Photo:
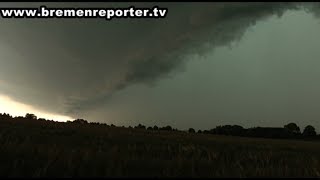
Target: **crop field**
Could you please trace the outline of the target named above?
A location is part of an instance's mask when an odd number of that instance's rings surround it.
[[[0,176],[5,177],[320,177],[320,142],[316,141],[288,140],[240,137],[204,134],[179,131],[152,130],[118,127],[99,124],[80,124],[49,121],[9,119],[0,119]]]

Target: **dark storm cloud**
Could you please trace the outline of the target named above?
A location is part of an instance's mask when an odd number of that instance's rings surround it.
[[[85,111],[102,104],[115,92],[135,83],[144,83],[151,84],[156,83],[157,79],[168,76],[182,65],[187,54],[201,53],[218,46],[227,45],[234,41],[240,40],[246,29],[261,20],[275,14],[282,15],[287,9],[301,8],[300,3],[156,3],[160,7],[168,7],[168,13],[165,19],[115,19],[108,21],[101,19],[21,19],[1,20],[0,31],[1,35],[0,44],[1,50],[0,73],[1,91],[17,100],[45,110],[75,116],[77,112]],[[319,6],[310,4],[302,6],[313,12],[317,12]],[[152,7],[154,4],[146,4],[136,3],[135,7]],[[108,3],[99,6],[108,7],[112,5]],[[123,3],[115,6],[128,6]]]

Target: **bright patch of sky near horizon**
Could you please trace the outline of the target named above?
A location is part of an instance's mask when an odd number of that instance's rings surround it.
[[[0,113],[8,113],[13,116],[24,116],[27,114],[25,113],[30,113],[34,114],[39,118],[44,118],[48,120],[51,120],[64,122],[71,119],[70,117],[54,114],[40,111],[32,107],[32,106],[17,102],[8,97],[1,95],[0,96]]]

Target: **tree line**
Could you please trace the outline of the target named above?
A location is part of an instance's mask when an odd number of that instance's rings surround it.
[[[261,127],[245,128],[239,125],[221,125],[211,129],[207,130],[199,130],[197,131],[193,128],[189,128],[186,132],[193,134],[204,134],[223,135],[232,136],[255,137],[271,138],[300,139],[320,139],[320,135],[317,135],[316,130],[312,125],[308,125],[301,131],[299,126],[295,123],[292,122],[287,124],[282,127]],[[50,123],[54,123],[55,121],[51,120],[47,120],[42,118],[37,118],[35,114],[27,113],[24,117],[20,116],[18,117],[13,117],[9,114],[4,113],[0,113],[0,119],[11,119],[30,120],[26,122],[32,122],[36,123],[38,121],[46,122]],[[122,128],[137,129],[149,131],[178,131],[182,132],[182,131],[172,127],[168,125],[163,127],[153,126],[146,127],[145,125],[139,124],[137,126],[131,127],[132,126],[126,127],[122,126]],[[105,123],[93,122],[89,122],[83,119],[76,119],[76,120],[64,122],[56,122],[57,123],[63,123],[77,125],[88,125],[105,126],[116,127],[114,124],[108,125]]]

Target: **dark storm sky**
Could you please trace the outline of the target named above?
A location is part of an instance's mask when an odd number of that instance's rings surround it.
[[[156,5],[169,8],[165,19],[114,19],[110,21],[97,19],[1,19],[0,30],[0,93],[18,101],[48,112],[96,121],[125,125],[134,125],[141,123],[148,125],[171,125],[178,128],[207,128],[222,124],[238,124],[246,127],[257,126],[279,126],[292,121],[302,126],[311,124],[319,128],[320,72],[319,50],[320,44],[319,4],[309,3],[185,3],[119,4],[104,3],[90,5],[92,7],[126,6],[149,7]],[[1,7],[14,5],[7,3],[1,3]],[[78,3],[77,6],[86,7],[87,5]],[[65,6],[75,6],[68,2]],[[28,4],[36,7],[41,4]],[[57,5],[47,4],[48,8]],[[21,7],[27,5],[19,3]]]

